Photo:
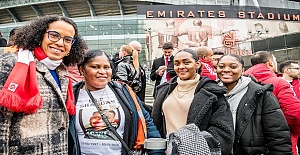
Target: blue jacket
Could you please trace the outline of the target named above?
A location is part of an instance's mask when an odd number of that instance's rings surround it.
[[[125,116],[125,125],[124,129],[123,140],[125,141],[129,148],[133,149],[135,142],[137,134],[137,129],[138,115],[135,104],[129,93],[128,89],[126,88],[125,84],[121,84],[114,81],[112,81],[108,83],[108,84],[115,94],[121,105],[124,110]],[[69,155],[80,155],[80,149],[76,131],[75,126],[75,116],[71,116],[73,117],[70,117],[69,132]],[[142,103],[138,97],[137,98],[137,99],[141,107],[146,121],[147,129],[147,138],[160,138],[160,134],[153,122],[152,118],[151,118],[149,113],[146,111],[142,105]],[[78,98],[80,89],[84,86],[84,82],[82,81],[80,82],[79,82],[73,86],[73,90],[75,98],[75,100],[74,104],[76,105]],[[149,150],[148,153],[150,155],[154,155],[164,154],[164,150]],[[127,155],[126,151],[122,148],[122,155]]]

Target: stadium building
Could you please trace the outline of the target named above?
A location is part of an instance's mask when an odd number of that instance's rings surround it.
[[[201,45],[206,45],[218,50],[223,50],[228,53],[235,53],[243,55],[247,55],[258,50],[276,50],[284,48],[292,48],[300,44],[298,40],[300,31],[299,16],[300,4],[299,0],[189,0],[154,0],[150,1],[146,0],[2,0],[0,3],[0,30],[3,34],[3,37],[8,38],[9,33],[12,28],[24,25],[27,22],[35,18],[46,15],[56,14],[72,18],[77,23],[81,35],[87,40],[90,49],[101,49],[112,55],[117,52],[121,46],[133,40],[137,40],[142,43],[143,47],[142,53],[139,58],[145,62],[153,59],[161,55],[160,45],[165,41],[172,41],[177,49],[186,47],[191,48]],[[190,32],[192,27],[201,26],[205,30]],[[200,35],[193,38],[192,33]],[[284,47],[279,47],[278,43],[282,43]]]

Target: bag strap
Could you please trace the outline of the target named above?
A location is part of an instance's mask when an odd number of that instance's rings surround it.
[[[137,149],[141,148],[142,145],[144,145],[144,142],[147,136],[147,128],[145,118],[142,112],[142,110],[138,102],[135,94],[131,87],[127,84],[125,84],[135,104],[138,114],[139,119],[138,122],[138,133],[135,146],[133,147]]]
[[[110,131],[118,138],[122,145],[122,146],[126,151],[128,155],[133,155],[133,153],[129,148],[126,143],[117,132],[115,129],[108,120],[106,116],[100,108],[100,107],[97,103],[94,97],[93,96],[87,88],[86,86],[85,89],[90,98],[94,104],[96,108],[100,114],[103,120]]]

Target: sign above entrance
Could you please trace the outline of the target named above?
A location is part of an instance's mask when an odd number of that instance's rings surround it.
[[[259,8],[251,6],[233,6],[227,5],[229,6],[211,5],[192,5],[194,6],[188,5],[141,5],[137,7],[137,13],[140,15],[144,15],[148,18],[226,18],[249,19],[271,20],[300,21],[300,11],[295,9],[272,8],[262,7]]]

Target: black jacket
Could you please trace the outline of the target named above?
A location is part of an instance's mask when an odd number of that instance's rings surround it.
[[[141,66],[139,63],[139,68],[138,73],[133,66],[132,61],[132,57],[130,56],[125,56],[125,57],[117,62],[116,77],[117,77],[116,79],[124,82],[132,86],[131,84],[137,85],[139,86],[139,90],[134,92],[136,93],[137,97],[138,96],[140,100],[144,102],[145,100],[146,79],[145,71]]]
[[[165,64],[165,60],[163,55],[162,57],[158,58],[153,61],[153,63],[151,71],[150,77],[152,81],[155,81],[155,85],[154,89],[153,96],[155,96],[156,90],[155,88],[160,84],[162,78],[163,77],[156,74],[157,69],[161,66],[164,66]],[[176,75],[175,71],[174,70],[174,58],[173,54],[170,58],[170,60],[168,65],[167,72],[169,73],[171,78],[175,77]]]
[[[234,155],[260,155],[264,154],[277,155],[291,155],[291,142],[289,128],[276,98],[272,93],[273,85],[266,85],[262,86],[252,81],[249,84],[248,89],[246,93],[242,98],[237,110],[236,123],[235,137],[234,144]]]
[[[137,90],[133,88],[133,85],[136,85],[140,90],[142,86],[141,73],[141,71],[139,70],[136,71],[133,65],[132,61],[132,57],[128,55],[129,56],[124,56],[124,57],[118,65],[117,70],[117,76],[118,80],[119,80],[126,83],[132,87],[134,91],[138,92],[136,91]]]
[[[229,105],[224,95],[222,95],[226,93],[226,88],[218,85],[215,81],[211,80],[206,77],[201,77],[198,85],[196,88],[194,98],[189,109],[187,120],[187,124],[191,123],[195,123],[199,127],[200,131],[207,131],[212,135],[220,142],[223,155],[232,154],[234,136],[233,121],[232,116]],[[154,102],[152,114],[153,119],[155,124],[160,132],[162,137],[166,137],[166,132],[163,112],[162,109],[162,105],[165,100],[170,93],[174,90],[177,85],[177,76],[169,82],[158,86],[157,91],[156,98]]]

